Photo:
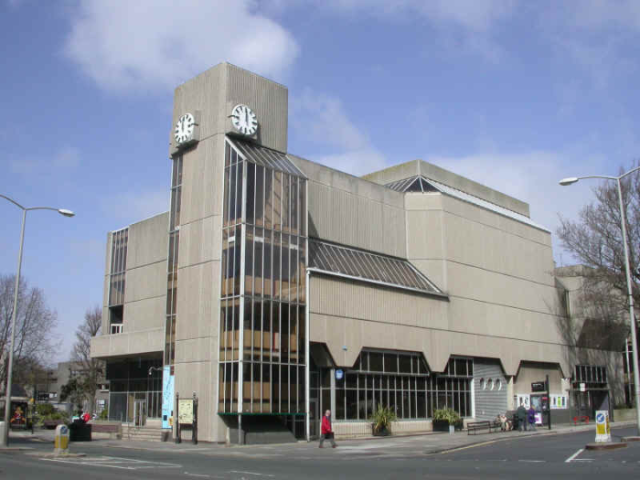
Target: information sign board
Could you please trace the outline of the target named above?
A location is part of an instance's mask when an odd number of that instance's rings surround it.
[[[181,424],[193,424],[193,399],[180,399],[178,405],[178,422]]]

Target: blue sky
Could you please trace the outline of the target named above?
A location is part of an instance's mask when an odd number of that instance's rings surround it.
[[[28,217],[22,275],[41,289],[59,316],[60,360],[67,358],[74,331],[87,308],[102,303],[105,233],[168,209],[170,173],[167,144],[175,86],[221,61],[228,61],[289,86],[290,101],[289,148],[291,152],[358,175],[419,157],[530,203],[532,219],[555,231],[559,213],[571,218],[592,196],[589,181],[564,189],[556,181],[567,176],[616,173],[638,159],[640,110],[637,88],[640,29],[640,2],[604,0],[549,1],[485,0],[280,0],[82,1],[0,0],[0,144],[0,192],[27,206],[44,205],[75,210],[77,217],[68,220],[52,212],[31,212]],[[0,273],[15,274],[21,216],[19,210],[3,200],[0,204]],[[562,264],[571,263],[571,258],[555,244],[555,259]]]

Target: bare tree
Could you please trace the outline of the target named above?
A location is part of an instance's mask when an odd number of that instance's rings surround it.
[[[27,382],[26,374],[30,371],[30,366],[46,364],[53,352],[56,343],[53,331],[57,323],[57,313],[49,308],[46,303],[43,291],[35,287],[30,287],[26,279],[22,277],[19,284],[14,353],[14,372],[13,383],[20,384]],[[0,358],[4,359],[8,358],[10,343],[15,281],[15,275],[0,275]],[[0,362],[0,385],[4,386],[6,382],[7,360]]]
[[[104,362],[91,357],[91,338],[96,336],[100,331],[102,324],[102,311],[100,307],[96,305],[85,312],[84,321],[76,330],[76,341],[72,349],[71,359],[79,365],[81,372],[81,379],[77,384],[84,394],[89,403],[90,413],[93,413],[95,405],[96,390],[104,374]]]
[[[627,302],[627,289],[624,252],[617,186],[615,182],[607,181],[594,188],[595,201],[581,209],[578,220],[574,221],[560,217],[561,225],[556,232],[564,249],[570,252],[581,263],[594,269],[591,277],[598,283],[605,282],[621,294],[614,296],[614,300],[622,303],[622,310]],[[622,179],[622,194],[625,211],[633,289],[634,302],[640,306],[640,273],[638,269],[640,262],[640,174],[636,173]]]
[[[584,267],[580,272],[584,280],[580,302],[580,314],[582,321],[576,322],[574,318],[566,318],[560,329],[575,356],[574,361],[585,363],[607,365],[610,383],[622,383],[622,373],[618,360],[610,353],[624,351],[626,338],[629,333],[627,283],[618,190],[616,182],[606,181],[592,189],[596,200],[582,208],[576,221],[560,217],[561,225],[556,232],[564,249],[572,254]],[[640,175],[636,173],[623,179],[621,185],[623,206],[625,210],[627,237],[634,303],[640,306],[640,191]],[[619,397],[612,390],[614,403],[620,402]],[[621,167],[620,174],[625,171]]]

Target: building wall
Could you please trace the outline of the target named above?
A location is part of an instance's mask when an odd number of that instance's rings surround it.
[[[554,267],[549,233],[468,203],[439,193],[420,194],[408,193],[405,197],[408,238],[407,256],[410,261],[449,295],[448,331],[473,336],[474,341],[462,341],[456,354],[473,355],[481,343],[493,341],[495,346],[479,356],[502,358],[507,375],[515,375],[521,360],[557,362],[563,366],[563,370],[570,371],[564,351],[565,342],[559,330],[563,317],[560,294],[552,273]]]
[[[123,333],[110,336],[109,315],[109,282],[112,234],[108,235],[105,273],[102,334],[92,339],[92,356],[103,358],[116,355],[143,354],[162,351],[164,347],[163,337],[164,329],[164,312],[166,300],[166,270],[168,213],[165,212],[129,226],[127,253],[125,293],[125,301],[123,309]]]
[[[289,156],[309,179],[308,190],[309,236],[398,257],[406,257],[406,231],[403,194],[393,191],[381,186],[294,156]]]

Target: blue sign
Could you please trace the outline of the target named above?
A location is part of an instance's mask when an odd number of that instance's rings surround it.
[[[338,369],[335,371],[335,375],[337,380],[341,380],[343,378],[344,374],[343,370],[342,369]]]
[[[597,423],[604,423],[605,419],[605,415],[601,413],[596,416]]]

